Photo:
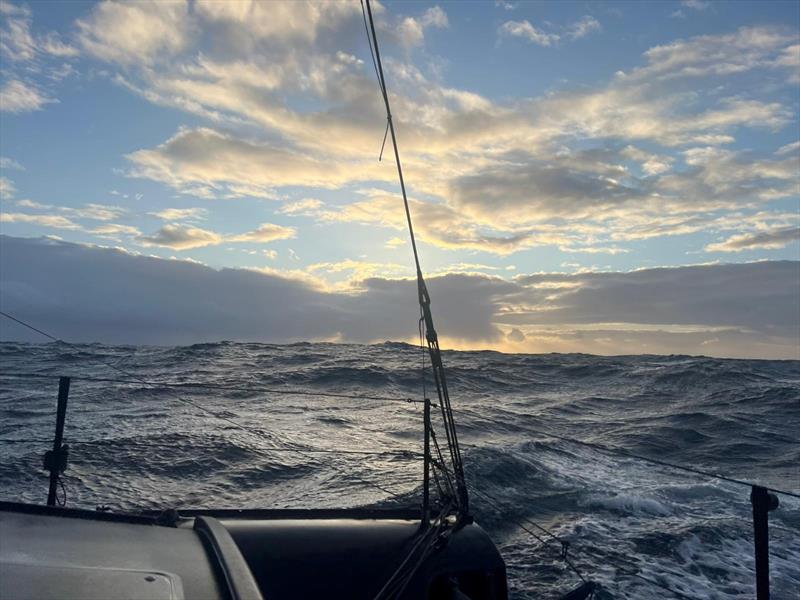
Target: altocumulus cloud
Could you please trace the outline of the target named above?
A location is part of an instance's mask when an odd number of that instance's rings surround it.
[[[116,249],[43,239],[0,237],[0,243],[0,301],[4,310],[68,340],[119,343],[179,344],[222,339],[280,342],[303,340],[330,340],[364,342],[413,338],[418,317],[414,282],[408,279],[366,278],[349,290],[326,290],[300,279],[242,269],[214,269],[190,262],[140,256]],[[717,264],[641,270],[625,273],[541,274],[516,277],[513,281],[478,274],[452,273],[430,278],[429,284],[438,326],[450,346],[465,343],[508,350],[601,352],[606,353],[673,352],[771,358],[800,358],[800,295],[797,291],[800,261],[765,261],[740,264]],[[42,340],[5,320],[0,328],[3,339]]]

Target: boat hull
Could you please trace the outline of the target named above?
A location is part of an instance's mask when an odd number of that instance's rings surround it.
[[[250,598],[254,600],[288,598],[373,599],[410,551],[420,526],[417,512],[397,510],[191,510],[157,518],[153,515],[135,517],[81,510],[3,503],[0,509],[0,597],[9,600],[17,598],[152,598],[156,600],[180,600],[184,598]],[[446,543],[422,563],[406,587],[403,598],[452,598],[455,588],[472,600],[507,598],[505,565],[493,543],[478,525],[470,523],[451,533]]]

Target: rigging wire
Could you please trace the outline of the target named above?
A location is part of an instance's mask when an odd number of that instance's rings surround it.
[[[422,274],[410,212],[400,158],[392,118],[386,85],[381,62],[379,49],[370,7],[368,0],[366,4],[366,12],[364,12],[364,0],[361,1],[362,14],[366,23],[368,12],[371,31],[370,51],[374,51],[373,59],[377,70],[378,82],[386,109],[388,129],[391,133],[393,146],[404,205],[418,279],[422,279]],[[370,39],[370,28],[367,28],[368,42]]]
[[[1,315],[41,335],[48,338],[53,341],[58,342],[63,342],[63,341],[27,323],[20,320],[5,312],[0,311],[0,315]]]
[[[383,401],[388,402],[401,402],[411,404],[423,404],[422,400],[410,397],[399,397],[328,392],[309,390],[299,390],[276,388],[264,388],[254,382],[253,387],[197,382],[187,382],[181,383],[152,381],[139,379],[131,380],[112,378],[106,378],[77,375],[78,376],[68,376],[73,380],[114,383],[129,385],[146,385],[152,387],[177,388],[189,388],[223,390],[247,392],[253,393],[257,392],[282,395],[314,396],[347,399]],[[0,373],[0,377],[19,378],[56,378],[60,375],[37,373]],[[103,363],[110,367],[112,363]],[[434,402],[432,406],[438,406]],[[58,340],[64,344],[63,340]]]
[[[735,478],[699,469],[648,457],[634,453],[623,448],[607,446],[553,433],[537,428],[525,425],[528,431],[547,437],[586,447],[598,451],[613,455],[658,465],[678,471],[686,472],[751,488],[755,486],[763,487],[772,492],[786,496],[800,499],[800,493],[796,493]],[[503,425],[482,413],[479,417],[498,425]],[[460,411],[464,414],[469,414],[476,416],[475,412],[467,409]],[[480,446],[467,444],[468,447],[480,448]],[[516,415],[520,416],[531,416],[529,415]]]
[[[363,0],[361,0],[362,15],[366,33],[368,43],[373,66],[380,87],[383,91],[384,87],[381,77],[379,73],[375,55],[373,48],[372,41],[369,34],[369,28],[367,22],[367,17],[364,8]],[[386,126],[380,151],[378,160],[381,162],[389,131],[389,119],[387,119]]]
[[[424,343],[424,334],[423,330],[424,326],[424,316],[422,316],[422,310],[420,307],[420,312],[421,314],[418,325],[420,345],[421,355],[421,377],[423,401],[427,398],[426,379],[426,364],[425,360],[426,356],[426,349]]]
[[[297,453],[320,454],[342,454],[376,456],[389,456],[401,458],[417,459],[423,455],[419,452],[410,450],[357,450],[284,447],[282,448],[258,448],[258,450],[267,453]],[[152,446],[169,447],[174,448],[174,444],[149,440],[136,440],[132,438],[102,438],[93,440],[75,440],[69,439],[69,443],[75,445],[94,445],[136,443]],[[0,438],[0,443],[15,444],[45,444],[52,443],[52,439],[36,438]]]
[[[385,105],[388,127],[391,137],[395,160],[416,270],[418,298],[420,307],[423,313],[427,343],[431,361],[431,367],[438,398],[457,490],[457,509],[460,514],[467,514],[469,502],[460,450],[438,339],[430,309],[430,296],[422,272],[416,242],[394,124],[380,55],[380,51],[370,1],[361,0],[362,15],[366,24],[367,18],[370,26],[366,28],[368,40],[371,32],[371,49],[374,49],[374,57],[377,68],[380,91]]]
[[[588,581],[567,554],[569,543],[552,533],[552,532],[531,520],[525,518],[525,522],[533,526],[558,543],[561,551],[560,557],[584,584]],[[471,491],[481,497],[504,515],[508,512],[498,499],[483,491],[478,489],[473,486]],[[518,519],[510,519],[522,529],[537,540],[543,545],[547,545],[549,541],[535,533],[528,527]]]
[[[458,510],[454,526],[468,510],[468,496],[461,459],[438,342],[430,310],[430,299],[421,269],[405,185],[400,157],[381,60],[375,25],[369,0],[361,0],[362,15],[370,50],[386,112],[386,128],[379,158],[381,161],[388,133],[391,133],[392,143],[416,270],[419,306],[421,311],[420,334],[424,325],[433,376],[436,387],[458,493],[451,495],[439,515],[438,524],[421,529],[416,542],[407,556],[377,595],[376,599],[397,597],[404,591],[416,571],[434,549],[443,529],[449,522],[448,515],[454,506]],[[426,420],[426,430],[434,444],[439,460],[439,466],[446,477],[449,487],[453,487],[432,427]],[[422,369],[423,389],[423,401],[427,401],[425,386],[425,366],[423,357]],[[412,565],[410,561],[418,547],[422,548],[418,560]],[[436,461],[432,461],[434,477],[439,487]],[[429,454],[425,459],[430,460]]]
[[[361,8],[363,20],[364,25],[372,62],[377,80],[379,86],[383,89],[383,83],[379,73],[371,38],[370,39],[369,28],[367,21],[367,18],[364,6],[364,0],[360,0],[361,2]],[[387,123],[388,126],[388,120]]]
[[[435,430],[431,427],[430,429],[431,441],[434,447],[436,453],[437,459],[431,461],[438,469],[443,474],[447,489],[447,494],[444,493],[439,483],[437,475],[437,469],[433,470],[437,487],[441,497],[447,497],[452,498],[456,497],[456,490],[453,481],[453,477],[445,462],[435,434]]]
[[[559,544],[560,547],[563,547],[565,540],[555,535],[551,531],[537,523],[529,519],[525,519],[527,522],[553,541]],[[473,487],[473,492],[484,497],[488,501],[491,503],[495,503],[495,508],[500,508],[501,501],[486,492],[477,489]],[[548,541],[536,536],[543,543],[548,543]]]

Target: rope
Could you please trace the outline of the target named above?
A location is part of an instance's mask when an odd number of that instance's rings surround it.
[[[430,432],[431,438],[438,460],[432,460],[433,465],[438,468],[433,470],[440,496],[444,496],[442,489],[439,484],[438,477],[435,472],[439,470],[443,473],[448,490],[448,496],[452,498],[456,496],[456,492],[454,484],[452,480],[452,476],[446,465],[435,434],[435,430],[431,427]]]
[[[67,500],[67,493],[66,488],[61,475],[58,475],[56,480],[59,487],[62,493],[60,498],[57,493],[55,499],[57,505],[61,507],[65,507]]]
[[[427,528],[418,538],[409,551],[379,592],[375,595],[374,600],[378,600],[399,597],[405,589],[416,571],[428,556],[432,547],[439,537],[440,533],[447,523],[447,517],[453,504],[449,503],[441,509],[434,522],[434,524]],[[419,558],[410,568],[406,567],[420,547],[422,547]]]
[[[587,583],[587,580],[573,562],[567,555],[568,542],[560,538],[547,529],[531,520],[525,518],[525,522],[533,526],[558,543],[561,551],[560,557],[567,565],[578,577],[582,583]],[[483,498],[503,514],[508,512],[499,500],[488,494],[477,489],[473,486],[471,490],[474,493]],[[543,538],[535,533],[519,520],[511,518],[512,521],[523,530],[536,539],[543,545],[547,545],[547,541]]]
[[[280,395],[293,395],[326,397],[346,399],[367,400],[389,402],[400,402],[412,404],[423,404],[422,400],[409,397],[398,397],[327,392],[321,392],[310,390],[297,390],[274,388],[233,386],[229,385],[197,382],[174,383],[166,382],[149,381],[138,378],[134,380],[83,376],[79,375],[75,376],[70,375],[71,380],[77,380],[101,383],[114,383],[128,385],[146,385],[152,387],[177,388],[191,388],[248,392],[259,392]],[[0,373],[0,377],[19,378],[23,379],[30,378],[52,379],[60,376],[55,374],[15,373]],[[112,363],[101,362],[107,366],[119,370],[117,367],[112,367]],[[439,407],[434,402],[432,406]],[[57,341],[65,343],[61,340]]]

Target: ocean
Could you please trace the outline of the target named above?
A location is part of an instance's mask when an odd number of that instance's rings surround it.
[[[444,358],[475,518],[493,538],[507,563],[511,598],[555,598],[580,582],[559,558],[559,547],[533,538],[520,524],[541,535],[531,521],[570,541],[569,556],[585,576],[601,584],[600,598],[734,598],[755,597],[750,488],[606,453],[545,434],[586,441],[794,492],[800,492],[800,361],[735,360],[684,356],[597,356],[574,354],[534,355],[447,351]],[[401,399],[422,397],[422,350],[407,344],[352,345],[320,343],[281,345],[222,342],[180,347],[38,344],[0,343],[0,496],[5,500],[43,503],[48,489],[40,458],[52,440],[58,375],[72,375],[65,438],[70,447],[70,463],[63,479],[67,506],[121,510],[192,507],[329,507],[418,505],[421,491],[422,408]],[[773,598],[800,598],[800,500],[782,495],[779,509],[769,514]],[[134,383],[107,364],[160,386]],[[363,396],[400,398],[392,402]],[[351,397],[308,395],[323,392]]]

